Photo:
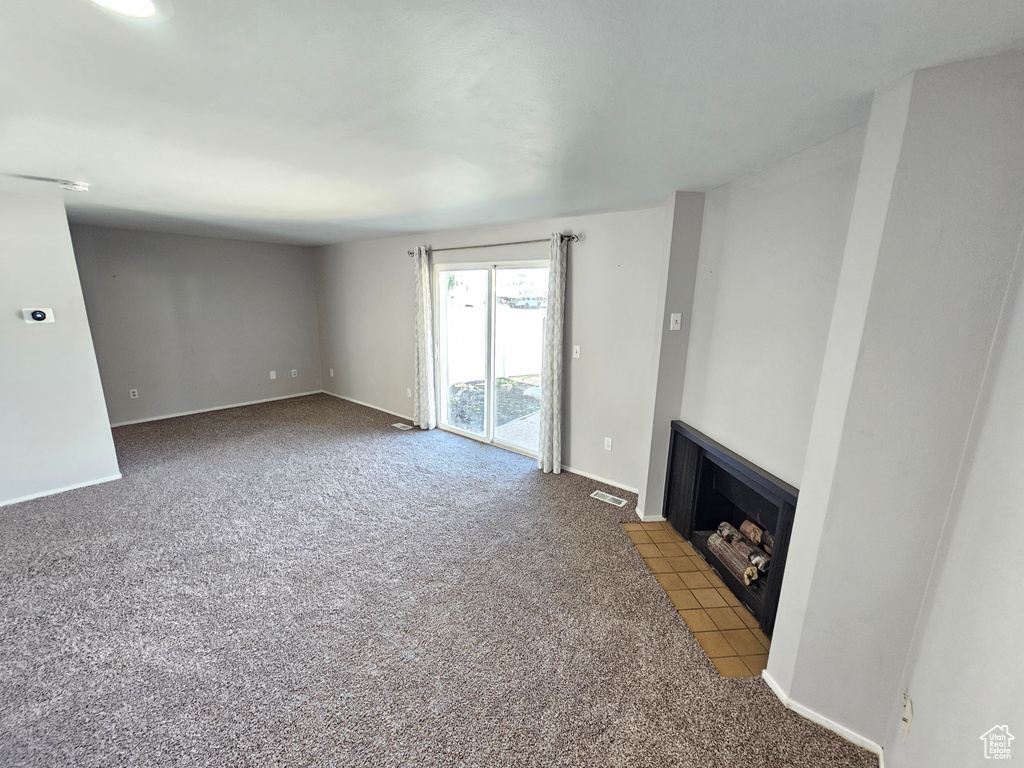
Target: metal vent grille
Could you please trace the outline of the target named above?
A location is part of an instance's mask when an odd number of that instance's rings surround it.
[[[594,498],[621,508],[627,504],[626,500],[609,494],[599,490],[595,490],[590,496]]]
[[[405,431],[413,429],[414,428],[410,425],[402,423],[395,423],[391,425],[391,426],[397,429]]]

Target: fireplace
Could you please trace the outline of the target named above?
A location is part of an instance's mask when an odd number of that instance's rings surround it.
[[[798,491],[681,421],[673,421],[663,514],[718,575],[738,599],[753,615],[766,635],[771,636],[775,620]]]

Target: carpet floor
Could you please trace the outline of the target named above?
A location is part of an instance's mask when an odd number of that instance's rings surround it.
[[[322,395],[117,428],[114,433],[124,479],[0,509],[0,766],[482,766],[851,766],[875,766],[876,758],[785,709],[760,679],[721,679],[618,523],[633,515],[587,497],[598,484],[572,474],[542,475],[528,458],[438,431],[399,431],[389,427],[396,417]]]

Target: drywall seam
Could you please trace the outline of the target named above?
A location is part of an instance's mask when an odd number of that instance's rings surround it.
[[[879,762],[879,768],[884,768],[884,753],[881,745],[835,722],[806,706],[790,698],[770,674],[766,668],[762,673],[762,678],[784,706],[805,718],[835,733],[850,742],[877,755]]]
[[[114,475],[86,481],[50,490],[39,492],[16,498],[0,501],[0,507],[11,505],[39,498],[53,495],[80,488],[96,485],[121,479],[122,475],[119,473]]]
[[[323,390],[316,390],[305,392],[237,403],[170,414],[120,422],[111,424],[111,428],[180,417],[258,404],[262,403],[320,394]]]

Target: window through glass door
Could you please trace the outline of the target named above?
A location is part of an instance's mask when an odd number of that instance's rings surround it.
[[[498,267],[495,271],[494,367],[495,395],[494,441],[507,444],[536,453],[539,448],[541,392],[541,368],[544,325],[547,309],[548,267],[516,268]]]
[[[548,267],[536,264],[436,267],[438,337],[439,423],[444,428],[523,452],[536,453],[539,446],[543,331],[547,308]]]
[[[490,271],[485,269],[461,269],[439,271],[439,316],[440,336],[439,351],[440,387],[440,423],[458,431],[485,438],[488,433],[487,415],[490,389],[488,385],[489,353],[488,344],[489,328]]]

